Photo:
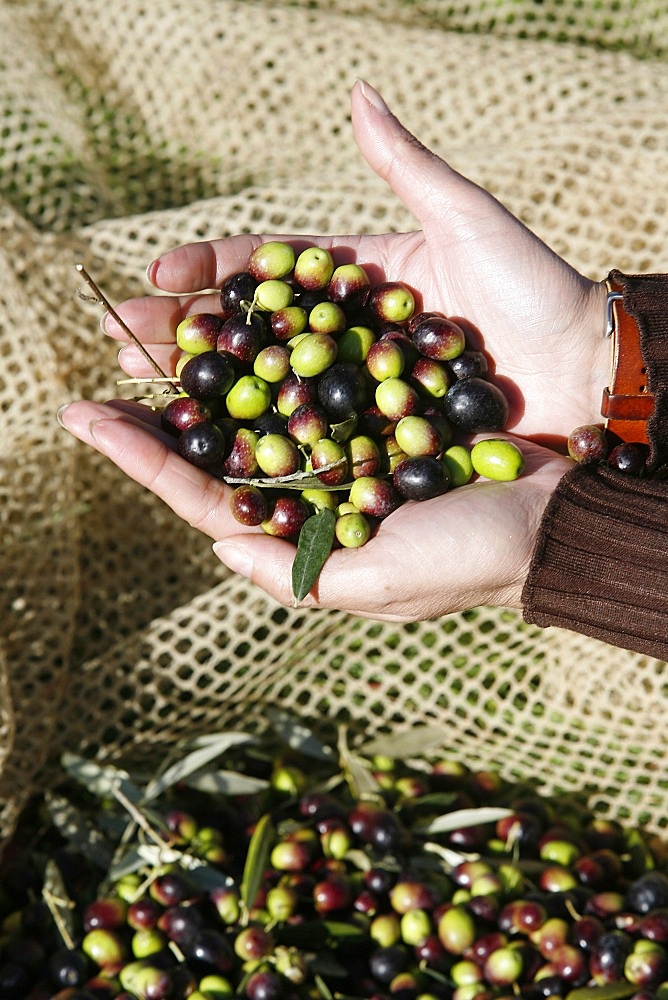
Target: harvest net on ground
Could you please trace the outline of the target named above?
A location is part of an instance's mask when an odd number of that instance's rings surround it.
[[[378,624],[342,614],[285,609],[219,565],[205,539],[100,457],[71,440],[54,419],[59,405],[72,399],[119,396],[116,348],[98,331],[99,307],[81,301],[75,264],[82,261],[112,302],[147,291],[144,267],[158,253],[178,243],[240,232],[369,232],[411,228],[414,221],[357,154],[349,124],[349,91],[357,76],[367,78],[422,141],[491,191],[572,264],[598,279],[614,265],[628,271],[665,270],[668,107],[668,13],[660,0],[607,2],[550,0],[262,2],[152,0],[149,4],[60,1],[4,2],[0,7],[0,93],[3,105],[0,156],[0,320],[2,339],[0,470],[3,587],[0,626],[0,833],[6,834],[30,791],[49,782],[49,765],[65,749],[118,761],[157,760],[176,738],[228,727],[262,729],[269,705],[292,709],[325,735],[344,720],[359,738],[427,723],[443,726],[443,749],[467,763],[541,781],[547,792],[585,788],[600,811],[659,829],[668,824],[665,729],[666,664],[560,630],[527,627],[515,612],[487,608],[411,625]]]

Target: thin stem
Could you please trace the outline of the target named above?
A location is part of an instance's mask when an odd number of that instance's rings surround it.
[[[130,329],[110,303],[90,276],[83,265],[79,263],[76,268],[94,293],[95,301],[102,304],[141,352],[160,378],[164,379],[175,393],[181,392],[178,387],[165,373],[151,356],[144,346]]]

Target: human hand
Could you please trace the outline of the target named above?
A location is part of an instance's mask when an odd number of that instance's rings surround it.
[[[606,382],[607,351],[601,333],[605,288],[582,277],[548,249],[495,200],[420,146],[385,108],[372,88],[358,84],[353,92],[353,131],[364,156],[414,213],[422,227],[417,233],[307,239],[331,249],[337,262],[354,258],[386,280],[401,279],[421,291],[419,307],[464,317],[477,327],[511,405],[510,428],[526,436],[549,434],[564,438],[576,424],[596,421],[601,388]],[[383,522],[376,537],[359,550],[333,551],[306,603],[342,609],[377,619],[408,620],[431,617],[483,604],[518,606],[542,512],[569,461],[523,441],[528,467],[516,483],[478,483],[424,503],[405,505]],[[180,516],[223,544],[215,549],[227,566],[249,577],[283,603],[291,602],[290,573],[294,545],[236,525],[228,509],[229,488],[180,459],[148,410],[118,403],[108,408],[82,402],[70,405],[61,416],[64,426],[108,456],[129,475],[164,499]],[[129,300],[118,310],[164,370],[172,372],[178,354],[173,335],[179,321],[191,312],[216,311],[217,295],[206,291],[218,287],[227,275],[243,267],[253,247],[272,236],[238,236],[231,239],[190,245],[168,252],[151,265],[148,274],[157,288],[180,295]],[[152,375],[138,349],[130,344],[121,351],[120,364],[130,376]],[[122,340],[121,330],[108,316],[106,331]]]
[[[527,462],[524,472],[515,482],[475,482],[430,500],[404,504],[382,522],[376,534],[360,549],[335,549],[328,558],[316,585],[301,605],[343,610],[377,620],[408,621],[427,619],[482,605],[518,607],[543,509],[562,475],[572,466],[570,460],[525,440],[518,441]],[[234,520],[229,506],[230,487],[180,458],[173,448],[174,439],[160,429],[159,416],[143,404],[115,400],[107,405],[83,401],[68,405],[59,417],[66,428],[115,462],[126,474],[165,501],[183,519],[215,540],[214,551],[229,568],[245,576],[286,606],[292,603],[291,568],[296,548],[292,542],[268,536],[259,528],[244,528]]]

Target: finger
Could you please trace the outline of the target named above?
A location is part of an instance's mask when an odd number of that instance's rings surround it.
[[[349,607],[352,595],[343,591],[339,584],[344,571],[332,572],[333,565],[340,562],[344,554],[350,564],[355,563],[356,551],[350,550],[343,553],[339,551],[331,553],[318,581],[308,595],[301,602],[296,602],[292,589],[292,567],[296,551],[295,544],[267,536],[238,534],[226,538],[214,544],[213,549],[218,558],[232,571],[241,575],[262,589],[277,601],[286,606],[317,607],[349,611],[363,617],[368,616],[357,607]],[[335,585],[329,588],[327,594],[323,593],[322,578],[326,568]]]
[[[115,310],[126,325],[142,343],[165,343],[174,341],[177,326],[187,316],[207,312],[220,315],[221,311],[218,293],[208,295],[170,296],[151,296],[129,299],[117,306]],[[125,341],[129,339],[128,333],[117,321],[111,313],[105,313],[101,320],[101,327],[107,335],[114,339]]]
[[[295,556],[296,548],[292,542],[258,534],[251,535],[245,532],[231,535],[213,544],[213,550],[216,555],[231,571],[240,575],[261,588],[274,599],[285,606],[297,606],[292,591],[292,564]],[[318,605],[312,592],[303,601],[299,602],[299,607],[314,607]]]
[[[159,497],[180,517],[192,526],[213,538],[220,538],[239,529],[230,511],[229,501],[230,487],[184,460],[173,449],[172,439],[116,406],[92,403],[83,401],[69,404],[59,414],[60,423],[76,437],[107,457],[133,480]]]
[[[358,250],[365,242],[374,241],[374,237],[363,237],[352,235],[340,235],[332,236],[314,235],[297,237],[279,234],[249,235],[243,234],[222,240],[186,245],[170,250],[150,264],[146,274],[155,286],[167,291],[185,293],[220,287],[225,279],[236,272],[246,270],[250,254],[259,244],[272,240],[286,241],[294,248],[296,256],[307,247],[315,245],[331,250],[336,265],[354,260]]]
[[[174,444],[174,436],[162,430],[161,423],[161,412],[148,405],[133,400],[119,399],[114,399],[107,402],[106,406],[110,408],[124,413],[133,418],[135,421],[149,429],[160,430],[160,437],[168,444]]]
[[[153,378],[156,374],[155,370],[149,363],[140,349],[133,344],[129,344],[120,349],[118,356],[118,363],[123,372],[131,378]],[[174,375],[176,363],[183,353],[180,348],[173,344],[169,346],[161,344],[155,344],[150,347],[150,355],[163,372],[167,375]]]
[[[444,217],[461,216],[465,211],[485,215],[491,211],[509,214],[490,194],[452,169],[449,165],[422,145],[393,115],[378,92],[365,81],[359,81],[352,90],[351,101],[353,131],[362,155],[376,173],[384,179],[426,229],[432,221],[443,223]]]
[[[188,292],[219,287],[228,275],[245,269],[250,254],[263,241],[275,237],[263,237],[247,234],[241,234],[224,240],[208,241],[183,245],[167,252],[152,262],[147,269],[147,276],[151,283],[162,290],[176,292]]]

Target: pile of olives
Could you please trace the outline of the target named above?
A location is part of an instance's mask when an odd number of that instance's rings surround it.
[[[233,766],[257,786],[254,792],[212,793],[181,780],[146,807],[134,800],[135,840],[123,836],[127,857],[136,859],[112,879],[93,862],[100,842],[81,840],[85,824],[71,817],[54,832],[39,802],[5,851],[1,874],[0,997],[4,1000],[315,1000],[541,1000],[545,998],[663,1000],[668,996],[668,883],[665,844],[593,813],[577,795],[548,800],[530,786],[506,783],[494,772],[476,771],[448,758],[412,766],[384,757],[368,758],[362,794],[348,772],[285,751],[276,759],[237,753]],[[105,833],[124,830],[111,802],[85,813]]]
[[[347,263],[337,266],[328,250],[311,245],[297,255],[290,244],[272,240],[259,246],[249,257],[246,269],[227,278],[220,289],[220,312],[191,315],[180,323],[175,334],[182,353],[175,372],[181,392],[162,409],[162,427],[178,437],[178,452],[190,462],[235,486],[230,509],[238,521],[282,538],[296,539],[308,516],[323,509],[335,512],[334,544],[355,548],[367,542],[378,522],[407,500],[426,500],[469,482],[474,475],[508,481],[520,475],[525,464],[520,450],[508,440],[489,438],[469,448],[464,442],[470,433],[502,431],[508,419],[509,405],[502,391],[489,378],[486,354],[469,346],[462,324],[437,312],[417,312],[413,291],[399,280],[373,285],[361,264]]]

